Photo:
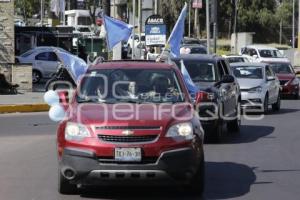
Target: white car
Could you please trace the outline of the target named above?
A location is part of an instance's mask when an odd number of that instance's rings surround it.
[[[37,47],[30,50],[26,52],[21,55],[16,57],[16,62],[19,63],[28,64],[32,64],[33,70],[32,75],[32,79],[33,83],[38,83],[41,79],[42,78],[49,78],[55,73],[60,62],[56,54],[55,53],[56,50],[67,52],[67,51],[61,48],[56,47],[52,47],[42,46],[41,47]]]
[[[249,45],[241,49],[241,55],[248,57],[251,62],[266,62],[264,63],[273,62],[290,62],[288,58],[283,55],[277,48],[275,48],[263,45]]]
[[[272,105],[272,109],[277,112],[280,108],[280,84],[278,79],[272,69],[268,64],[264,63],[232,63],[231,66],[232,74],[236,77],[238,82],[240,86],[241,96],[241,107],[248,111],[252,109],[256,111],[267,113],[269,105]]]
[[[241,55],[223,55],[223,57],[225,57],[228,61],[230,63],[247,62],[250,62],[249,58],[247,56]]]

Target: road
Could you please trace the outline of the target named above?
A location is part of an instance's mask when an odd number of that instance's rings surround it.
[[[257,121],[243,119],[240,136],[227,136],[221,144],[205,144],[206,166],[206,186],[204,199],[270,199],[274,200],[291,199],[299,199],[300,193],[300,162],[299,158],[300,146],[300,133],[298,128],[300,124],[300,101],[292,100],[284,100],[280,113],[271,113],[261,120]],[[64,196],[57,193],[56,185],[57,177],[57,165],[55,147],[55,136],[56,124],[48,119],[47,113],[21,114],[0,115],[0,200],[66,200],[89,199],[134,199],[138,200],[145,199],[194,199],[176,188],[162,189],[149,187],[145,188],[96,188],[83,191],[79,195]]]

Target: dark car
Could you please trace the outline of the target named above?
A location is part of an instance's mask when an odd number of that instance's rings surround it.
[[[191,192],[202,193],[204,182],[204,159],[203,146],[204,132],[197,116],[194,111],[193,102],[190,98],[179,69],[175,65],[153,62],[118,61],[98,64],[89,68],[85,76],[81,81],[75,94],[66,107],[66,118],[59,125],[57,133],[57,144],[59,167],[59,192],[64,194],[76,192],[77,186],[121,184],[126,185],[131,184],[138,185],[147,183],[157,185],[174,183],[183,186]],[[64,93],[60,93],[62,101],[67,99]]]
[[[191,54],[207,54],[207,50],[206,46],[201,45],[197,44],[188,44],[190,45],[185,44],[187,45],[182,45],[181,48],[189,49],[188,50],[190,55]]]
[[[213,55],[201,55],[191,54],[189,55],[181,55],[180,57],[173,60],[180,68],[180,60],[183,60],[185,66],[191,78],[199,90],[203,92],[201,99],[199,115],[200,115],[200,119],[205,131],[205,136],[208,141],[215,142],[219,141],[223,134],[223,125],[227,124],[229,131],[235,132],[239,132],[240,120],[238,116],[239,112],[239,103],[241,98],[240,93],[239,86],[236,79],[231,74],[229,65],[225,58]]]
[[[296,75],[296,73],[294,69],[291,64],[292,63],[286,62],[281,62],[277,63],[270,63],[271,66],[273,70],[278,78],[280,82],[281,90],[281,95],[287,96],[291,96],[298,100],[299,96],[299,87],[300,83]]]

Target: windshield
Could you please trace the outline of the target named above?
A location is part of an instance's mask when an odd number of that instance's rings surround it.
[[[122,102],[133,103],[171,103],[184,102],[184,96],[175,72],[171,70],[143,69],[104,69],[100,70],[95,70],[90,72],[82,81],[79,89],[79,93],[77,99],[79,103],[83,102],[116,103]]]
[[[260,52],[259,53],[261,57],[268,58],[282,58],[284,57],[280,52],[279,50],[272,50],[266,49],[262,49],[258,51]]]
[[[227,58],[229,63],[234,63],[243,62],[247,62],[247,60],[245,58],[241,57],[229,57]]]
[[[185,66],[193,82],[216,82],[216,77],[215,68],[213,63],[208,63],[196,61],[191,61],[185,60],[187,61],[184,61]],[[179,64],[178,66],[180,66]]]
[[[292,67],[289,63],[274,63],[272,64],[271,65],[271,66],[273,70],[276,74],[292,74],[294,73]]]
[[[240,78],[255,79],[263,79],[263,71],[262,67],[250,66],[241,66],[237,67],[233,67],[233,73],[236,78]]]

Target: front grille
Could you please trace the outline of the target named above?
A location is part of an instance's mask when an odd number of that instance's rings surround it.
[[[280,85],[284,85],[290,80],[280,80]]]
[[[94,128],[97,130],[159,130],[162,128],[159,126],[98,126]]]
[[[133,136],[124,136],[106,135],[98,135],[98,138],[103,141],[115,143],[138,143],[147,142],[151,142],[157,139],[158,135],[151,135]]]
[[[141,161],[139,162],[127,162],[117,161],[113,158],[115,157],[98,157],[98,159],[99,163],[104,164],[138,164],[136,163],[141,164],[152,164],[156,163],[158,158],[156,157],[143,157]]]
[[[240,89],[241,92],[248,92],[250,90],[248,89]]]

